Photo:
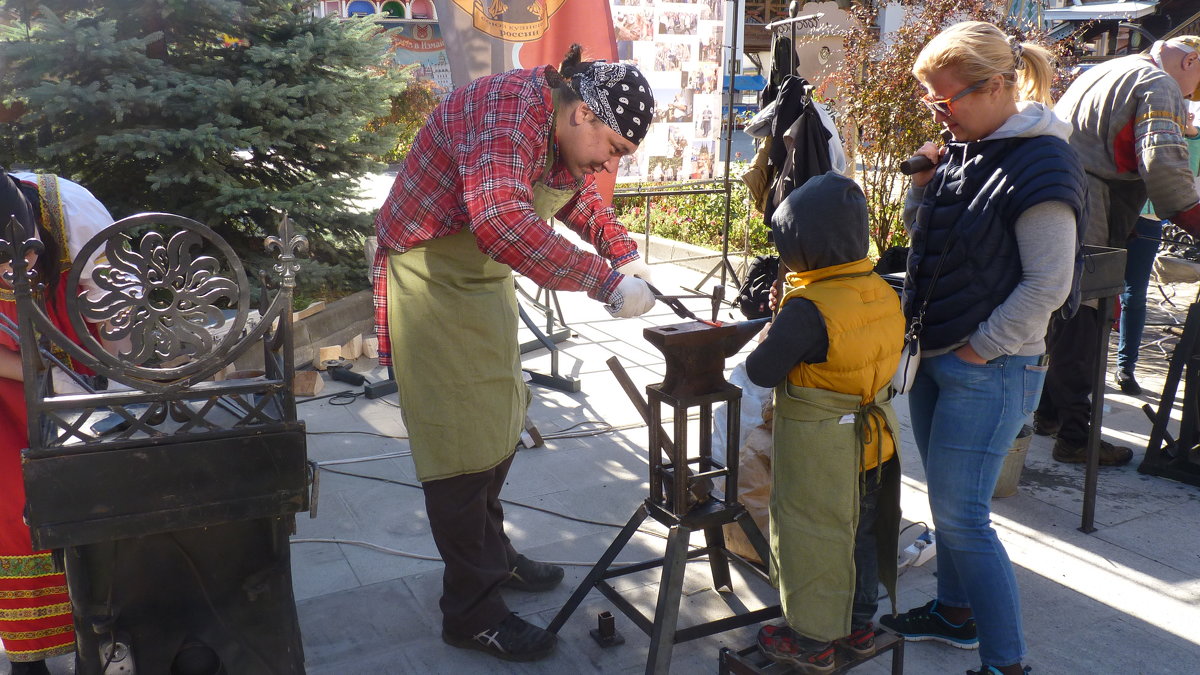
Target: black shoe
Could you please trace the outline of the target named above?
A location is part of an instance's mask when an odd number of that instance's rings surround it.
[[[965,675],[1002,675],[1001,671],[997,668],[992,666],[985,666],[977,671],[967,670]],[[1032,670],[1030,666],[1023,666],[1022,673],[1029,674]]]
[[[1137,396],[1141,394],[1143,390],[1136,380],[1132,372],[1118,369],[1114,374],[1114,378],[1115,382],[1123,393],[1132,396]]]
[[[493,628],[486,629],[472,636],[456,636],[443,630],[442,638],[447,644],[460,648],[477,650],[504,660],[524,662],[539,660],[547,656],[553,651],[557,641],[556,635],[529,623],[512,612]]]
[[[1124,446],[1118,446],[1101,439],[1099,451],[1099,464],[1103,466],[1121,466],[1130,462],[1133,456],[1133,452],[1131,448]],[[1053,448],[1052,455],[1055,460],[1066,463],[1083,463],[1087,462],[1086,449],[1086,443],[1076,444],[1060,438],[1056,442]]]
[[[531,560],[520,554],[510,570],[510,577],[501,584],[502,587],[527,592],[538,592],[550,590],[558,586],[564,577],[564,569],[558,566]]]
[[[11,675],[51,675],[44,660],[27,662],[11,662]]]
[[[957,648],[970,650],[977,649],[979,645],[976,623],[973,617],[958,625],[950,623],[937,611],[937,599],[925,605],[894,616],[886,614],[880,617],[880,624],[901,635],[908,641],[916,642],[930,640],[941,642]]]
[[[1033,428],[1035,434],[1043,436],[1053,436],[1058,433],[1061,427],[1061,422],[1057,420],[1051,420],[1043,417],[1035,413]]]

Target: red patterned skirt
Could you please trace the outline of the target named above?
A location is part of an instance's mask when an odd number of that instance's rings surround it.
[[[9,662],[35,661],[74,651],[74,635],[71,608],[64,575],[54,572],[50,553],[32,551],[29,530],[23,519],[25,497],[19,451],[27,445],[24,395],[21,383],[0,377],[0,640]]]

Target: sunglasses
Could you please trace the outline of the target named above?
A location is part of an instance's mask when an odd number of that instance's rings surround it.
[[[922,97],[920,100],[931,112],[941,114],[947,117],[952,117],[954,114],[952,104],[978,89],[987,83],[990,78],[985,78],[965,88],[957,94],[952,97],[944,99],[932,99],[927,95]]]

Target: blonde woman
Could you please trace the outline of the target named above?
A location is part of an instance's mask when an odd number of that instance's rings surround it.
[[[909,399],[914,437],[924,465],[938,545],[938,586],[936,599],[900,615],[881,617],[881,623],[912,640],[935,640],[966,649],[980,649],[982,675],[1009,675],[1025,672],[1019,594],[1011,563],[990,522],[990,499],[1007,450],[1036,407],[1044,378],[1045,334],[1050,316],[1071,294],[1086,193],[1084,171],[1066,140],[1071,128],[1054,117],[1047,104],[1053,68],[1046,49],[1020,41],[981,21],[952,25],[937,36],[920,53],[912,70],[927,92],[922,101],[952,138],[942,148],[928,142],[917,151],[935,166],[914,176],[904,215],[913,242],[903,296],[908,322],[919,327],[923,356]]]

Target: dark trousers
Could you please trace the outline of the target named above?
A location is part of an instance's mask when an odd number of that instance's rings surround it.
[[[859,519],[855,535],[854,559],[856,571],[855,587],[853,599],[851,630],[858,630],[866,627],[873,618],[878,608],[879,584],[878,549],[876,530],[880,484],[879,479],[881,472],[875,469],[870,469],[865,472],[864,478],[866,483],[860,496]],[[897,460],[893,458],[888,460],[888,464]]]
[[[443,629],[459,636],[470,636],[495,625],[510,613],[499,591],[500,584],[506,580],[517,555],[504,531],[502,506],[499,495],[513,460],[511,456],[492,469],[423,483],[426,507],[434,541],[445,565],[440,605],[443,615]]]
[[[1037,416],[1048,421],[1057,420],[1062,424],[1057,437],[1069,444],[1078,446],[1086,443],[1089,428],[1092,387],[1092,382],[1098,359],[1097,334],[1100,327],[1098,309],[1082,305],[1074,318],[1064,321],[1056,315],[1052,320],[1047,337],[1049,364]]]

